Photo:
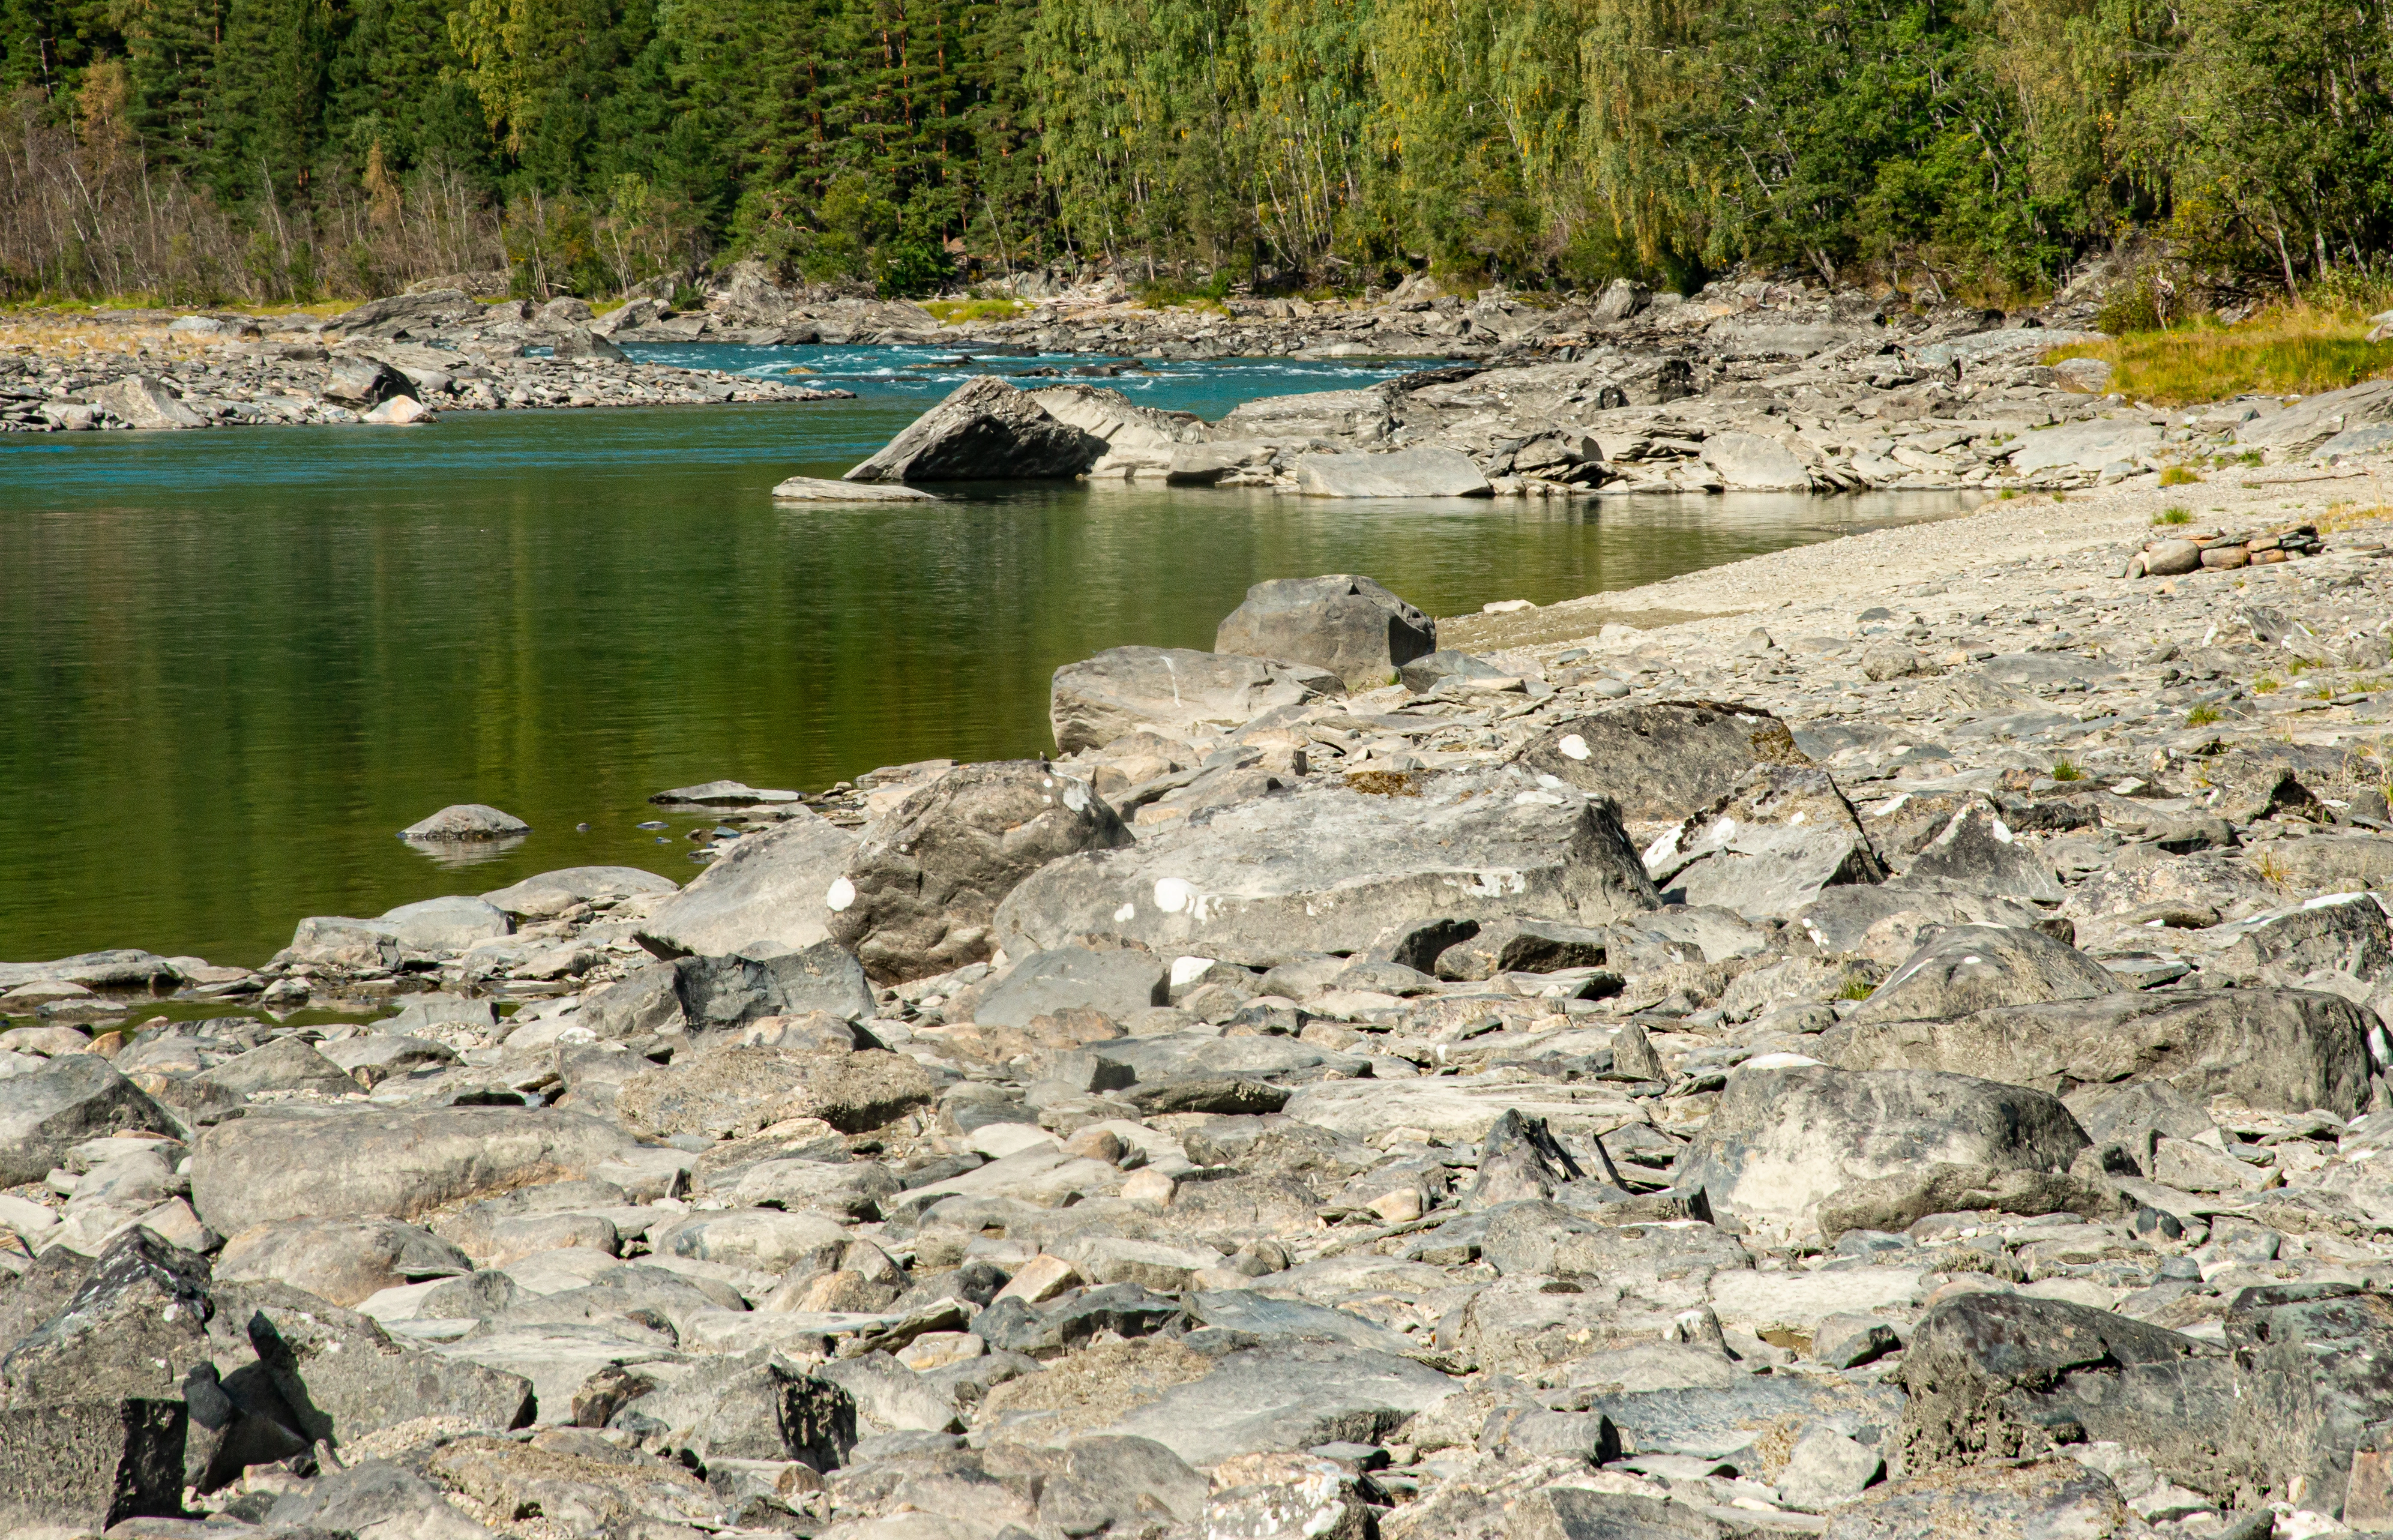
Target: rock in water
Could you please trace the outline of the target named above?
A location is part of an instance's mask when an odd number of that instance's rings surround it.
[[[451,804],[399,832],[402,839],[423,842],[463,842],[509,838],[529,833],[531,826],[520,819],[487,804]]]
[[[1353,690],[1385,685],[1401,665],[1436,650],[1436,621],[1372,580],[1349,573],[1312,578],[1271,581],[1251,586],[1243,604],[1219,624],[1215,651],[1314,666],[1338,675]]]
[[[434,421],[434,413],[410,395],[399,395],[386,400],[363,414],[360,420],[366,423],[380,425],[405,425]]]
[[[1056,862],[1025,880],[997,912],[997,935],[1011,955],[1024,955],[1092,936],[1118,936],[1166,957],[1186,952],[1260,966],[1305,953],[1366,952],[1383,932],[1428,914],[1468,919],[1522,916],[1594,926],[1657,907],[1658,899],[1609,802],[1544,786],[1517,770],[1422,776],[1384,795],[1342,787],[1314,786],[1223,809],[1202,825],[1163,831],[1131,848],[1082,855]]]
[[[1419,448],[1380,454],[1307,454],[1299,459],[1296,469],[1297,489],[1304,495],[1335,498],[1443,498],[1492,496],[1491,484],[1468,455],[1451,449]]]
[[[997,376],[983,376],[965,383],[907,428],[880,451],[846,473],[846,480],[860,482],[907,482],[989,479],[1062,479],[1081,475],[1107,451],[1105,440],[1055,419],[1027,394]]]
[[[1059,775],[1041,761],[1018,761],[970,766],[949,772],[908,797],[858,849],[828,896],[832,939],[851,949],[878,981],[900,982],[941,972],[988,957],[994,946],[991,925],[996,907],[1022,880],[1055,859],[1130,844],[1131,833],[1112,808],[1079,782]]]
[[[1133,732],[1154,726],[1178,736],[1236,727],[1275,708],[1345,694],[1345,685],[1336,674],[1320,668],[1258,658],[1172,648],[1123,646],[1056,669],[1051,689],[1051,722],[1059,750],[1068,754],[1085,748],[1101,748]]]
[[[852,503],[905,503],[939,502],[937,495],[899,485],[881,485],[795,476],[775,486],[771,494],[776,502],[847,502]]]
[[[1808,490],[1811,485],[1811,474],[1798,455],[1780,440],[1743,431],[1714,434],[1703,444],[1702,460],[1730,489],[1750,490]]]
[[[2065,1170],[2088,1140],[2064,1104],[2049,1094],[1965,1076],[1905,1070],[1842,1071],[1789,1055],[1764,1055],[1732,1073],[1709,1122],[1680,1159],[1679,1184],[1704,1188],[1715,1211],[1734,1215],[1760,1230],[1792,1235],[1813,1228],[1817,1204],[1846,1185],[1934,1161],[2041,1171]]]

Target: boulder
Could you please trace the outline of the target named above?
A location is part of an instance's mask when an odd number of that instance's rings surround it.
[[[401,947],[412,952],[453,954],[465,951],[479,942],[511,935],[515,927],[504,910],[481,898],[469,895],[451,895],[407,904],[386,912],[380,919]]]
[[[399,832],[402,839],[427,843],[470,842],[512,838],[529,833],[531,827],[522,820],[487,804],[451,804]]]
[[[1402,664],[1437,650],[1435,620],[1368,578],[1341,574],[1314,578],[1269,581],[1250,586],[1246,599],[1217,629],[1215,651],[1314,666],[1339,676],[1353,690],[1387,685]]]
[[[2050,471],[2097,472],[2120,460],[2137,461],[2159,447],[2162,430],[2142,421],[2113,421],[2097,418],[2081,423],[2064,424],[2020,436],[2007,458],[2014,472],[2024,476]]]
[[[1811,475],[1800,455],[1778,439],[1746,432],[1733,431],[1710,435],[1703,443],[1700,459],[1728,489],[1739,490],[1809,490]]]
[[[2096,998],[2124,992],[2126,986],[2094,959],[2036,929],[1966,924],[1935,933],[1845,1019],[1851,1023],[1945,1020],[2000,1007]]]
[[[1890,885],[1898,889],[1992,895],[2056,906],[2067,896],[2050,867],[2033,848],[2020,841],[1991,804],[1973,800],[1953,815],[1943,829],[1916,853]]]
[[[532,1384],[526,1377],[398,1344],[373,1320],[281,1284],[230,1286],[248,1339],[307,1439],[349,1444],[400,1422],[437,1416],[459,1418],[475,1428],[499,1431],[530,1425],[536,1412]]]
[[[1092,1009],[1115,1019],[1126,1019],[1144,1010],[1168,1003],[1170,964],[1148,952],[1127,948],[1101,951],[1069,946],[1024,958],[980,998],[972,1020],[987,1025],[1023,1026],[1034,1018],[1077,1009]]]
[[[655,907],[637,930],[643,944],[664,955],[723,955],[764,945],[803,949],[829,939],[832,913],[825,900],[858,844],[857,835],[810,812],[796,812],[774,829],[743,837],[677,894]]]
[[[179,1520],[182,1517],[188,1412],[181,1399],[124,1398],[0,1411],[0,1532],[11,1534],[97,1533],[126,1520],[151,1516]]]
[[[382,920],[330,916],[304,917],[295,927],[287,956],[294,961],[339,968],[366,970],[396,968],[400,959],[400,947],[391,926]]]
[[[2050,1454],[2060,1436],[2127,1444],[2147,1455],[2172,1481],[2216,1492],[2232,1481],[2227,1468],[2237,1396],[2232,1362],[2192,1338],[2114,1313],[2061,1300],[2000,1293],[1969,1293],[1929,1310],[1910,1335],[1903,1370],[1908,1403],[1894,1442],[1913,1473],[1941,1466],[1982,1464]]]
[[[2334,995],[2296,990],[2250,988],[2126,991],[1985,1009],[1949,1019],[1853,1018],[1823,1035],[1816,1051],[1849,1068],[1910,1068],[1966,1073],[2067,1096],[2089,1086],[2163,1081],[2199,1103],[2223,1094],[2249,1106],[2295,1112],[2322,1107],[2347,1116],[2364,1108],[2370,1092],[2369,1011]]]
[[[2256,1478],[2279,1491],[2290,1485],[2303,1494],[2303,1506],[2373,1533],[2393,1522],[2393,1462],[2378,1445],[2378,1431],[2393,1419],[2393,1387],[2387,1386],[2386,1365],[2393,1363],[2393,1299],[2341,1282],[2250,1287],[2238,1292],[2225,1316],[2227,1342],[2243,1372],[2230,1446],[2249,1461]]]
[[[726,957],[692,957],[673,961],[674,987],[687,1028],[696,1032],[729,1032],[768,1016],[800,1016],[820,1011],[850,1020],[871,1015],[873,1008],[872,991],[857,959],[827,940],[801,950],[741,952]]]
[[[2066,1212],[2090,1218],[2115,1210],[2119,1200],[2108,1190],[2074,1177],[2042,1171],[1946,1163],[1932,1163],[1839,1186],[1818,1205],[1820,1233],[1831,1246],[1847,1231],[1863,1229],[1899,1233],[1929,1214],[1981,1210],[2032,1217]]]
[[[1817,1227],[1817,1205],[1851,1182],[1887,1176],[1933,1162],[2038,1171],[2064,1171],[2088,1141],[2064,1104],[2049,1094],[1971,1077],[1902,1069],[1846,1071],[1810,1062],[1777,1064],[1782,1055],[1751,1060],[1732,1072],[1708,1124],[1680,1155],[1676,1174],[1680,1188],[1702,1187],[1714,1209],[1777,1235],[1800,1235]]]
[[[1119,937],[1163,957],[1191,954],[1262,967],[1305,953],[1363,953],[1387,928],[1428,914],[1471,920],[1532,916],[1589,927],[1655,907],[1658,901],[1608,801],[1546,785],[1516,769],[1427,776],[1387,795],[1332,786],[1310,786],[1221,810],[1201,825],[1162,831],[1132,848],[1069,856],[1028,877],[999,907],[995,928],[1009,955],[1024,955],[1092,937]]]
[[[2311,899],[2302,905],[2260,915],[2226,928],[2222,933],[2230,939],[2216,956],[2203,963],[2203,972],[2244,986],[2263,982],[2295,985],[2314,972],[2342,974],[2360,985],[2376,983],[2393,969],[2393,928],[2375,895],[2362,893],[2333,894]]]
[[[575,326],[561,333],[552,346],[552,357],[558,359],[591,359],[618,362],[625,360],[628,355],[608,336],[596,333],[586,326]]]
[[[1813,767],[1762,763],[1748,769],[1727,796],[1653,843],[1644,861],[1667,902],[1725,909],[1750,920],[1784,917],[1812,902],[1828,887],[1881,882],[1885,869],[1851,806],[1827,772]]]
[[[315,1294],[337,1305],[353,1306],[386,1288],[471,1272],[474,1264],[462,1250],[428,1231],[390,1220],[290,1220],[255,1226],[229,1238],[215,1261],[214,1277],[226,1282],[277,1282]]]
[[[130,1130],[179,1136],[181,1129],[174,1117],[98,1054],[73,1052],[46,1059],[31,1071],[0,1078],[0,1186],[37,1181],[64,1161],[67,1150],[85,1141]]]
[[[406,377],[391,366],[374,359],[360,356],[337,358],[331,362],[322,393],[327,398],[353,408],[366,409],[411,393],[413,388]]]
[[[127,375],[90,391],[88,400],[136,429],[188,429],[206,426],[206,418],[185,403],[163,382],[146,374]]]
[[[1136,404],[1118,390],[1075,383],[1046,387],[1031,392],[1029,398],[1057,421],[1104,441],[1106,450],[1086,471],[1092,478],[1165,475],[1171,465],[1175,448],[1183,437],[1203,431],[1192,414],[1171,412]]]
[[[1226,1353],[1205,1377],[1177,1387],[1102,1429],[1105,1433],[1149,1438],[1194,1467],[1210,1467],[1238,1455],[1262,1450],[1305,1449],[1334,1441],[1378,1442],[1415,1415],[1453,1394],[1459,1387],[1445,1375],[1403,1357],[1330,1343],[1300,1342]]]
[[[193,1206],[211,1229],[231,1235],[268,1221],[302,1218],[387,1217],[410,1220],[453,1203],[537,1181],[583,1176],[591,1165],[613,1156],[630,1141],[611,1124],[576,1112],[523,1107],[455,1107],[253,1110],[244,1117],[206,1129],[194,1144],[190,1178]]]
[[[631,1401],[613,1419],[615,1427],[669,1432],[673,1449],[700,1462],[740,1460],[799,1461],[817,1470],[834,1469],[845,1460],[857,1439],[857,1405],[847,1391],[779,1359],[770,1348],[703,1364],[669,1387]]]
[[[672,894],[679,891],[672,881],[636,868],[599,866],[564,868],[536,875],[480,895],[481,899],[514,919],[552,920],[578,904],[611,902],[633,897]]]
[[[1525,768],[1618,802],[1624,818],[1642,821],[1685,819],[1725,798],[1756,763],[1807,764],[1785,724],[1760,708],[1693,701],[1632,705],[1558,724],[1529,741],[1515,758]]]
[[[1423,447],[1376,454],[1306,454],[1299,457],[1294,470],[1299,492],[1304,495],[1335,498],[1443,498],[1492,496],[1491,484],[1469,456],[1457,450]]]
[[[965,383],[909,425],[884,448],[846,473],[846,480],[860,482],[909,482],[999,479],[1065,479],[1082,475],[1106,452],[1106,440],[1057,419],[1015,385],[996,376],[982,376]]]
[[[1933,1470],[1880,1484],[1836,1511],[1823,1532],[1825,1540],[1918,1540],[1928,1536],[2040,1537],[2070,1536],[2073,1540],[2123,1540],[2153,1533],[2135,1517],[2108,1476],[2075,1458],[2059,1457],[2007,1466]]]
[[[358,1081],[302,1038],[287,1036],[219,1064],[198,1077],[202,1081],[244,1096],[261,1091],[306,1090],[340,1097],[360,1090]]]
[[[899,982],[944,972],[991,955],[993,913],[1016,885],[1050,862],[1130,844],[1130,831],[1111,807],[1081,783],[1061,776],[1041,761],[1015,761],[967,766],[949,772],[908,796],[857,851],[829,894],[831,937],[854,952],[876,981]]]
[[[1052,685],[1050,718],[1059,751],[1067,754],[1085,749],[1099,749],[1141,729],[1153,728],[1182,737],[1204,736],[1242,725],[1266,711],[1346,693],[1344,682],[1326,669],[1261,658],[1175,648],[1124,646],[1057,669]]]
[[[212,1374],[216,1350],[208,1338],[208,1320],[215,1312],[207,1259],[177,1247],[138,1226],[112,1242],[65,1306],[13,1345],[0,1360],[0,1405],[20,1406],[113,1401],[126,1398],[183,1399],[186,1376],[203,1365]]]

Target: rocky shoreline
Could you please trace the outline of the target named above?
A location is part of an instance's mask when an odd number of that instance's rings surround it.
[[[0,1530],[59,1536],[826,1534],[843,1540],[1718,1536],[2319,1535],[2383,1528],[2393,1490],[2373,1430],[2393,1420],[2393,1187],[2376,1181],[2393,1142],[2393,813],[2386,803],[2393,676],[2382,460],[2310,457],[2334,411],[2312,414],[2282,458],[2166,488],[2149,471],[1570,602],[1435,620],[1364,578],[1261,584],[1207,652],[1125,646],[1057,671],[1050,761],[893,766],[807,796],[718,783],[660,794],[727,830],[687,887],[631,868],[575,868],[361,918],[313,917],[263,969],[119,950],[0,972]],[[521,832],[499,809],[456,807],[407,832],[429,845]]]

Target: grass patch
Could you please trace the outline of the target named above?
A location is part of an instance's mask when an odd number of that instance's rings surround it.
[[[2200,483],[2202,477],[2189,466],[2179,464],[2164,467],[2159,477],[2159,485],[2164,488]]]
[[[2192,516],[2189,510],[2180,506],[2168,506],[2153,517],[2152,524],[2177,526],[2192,523]]]
[[[2188,726],[2196,727],[2213,724],[2220,720],[2220,713],[2210,705],[2202,705],[2194,708],[2189,712],[2186,721]]]
[[[1142,307],[1152,309],[1180,307],[1229,313],[1224,299],[1231,285],[1231,275],[1219,273],[1205,283],[1193,285],[1173,278],[1160,278],[1135,285],[1136,299]]]
[[[2016,489],[2006,487],[2001,489],[1998,494],[1998,499],[2004,501],[2014,500],[2019,495]]]
[[[2054,763],[2050,774],[2055,780],[2064,782],[2074,782],[2086,778],[2084,770],[2066,758],[2060,758]]]
[[[2283,687],[2283,682],[2272,676],[2263,675],[2256,679],[2252,686],[2255,694],[2265,695],[2273,694]]]
[[[1025,313],[1033,308],[1029,303],[1017,298],[974,298],[956,300],[928,300],[921,302],[922,307],[944,326],[987,320],[1006,320]]]
[[[1849,978],[1837,991],[1833,998],[1839,1000],[1857,1001],[1867,999],[1875,991],[1875,985],[1864,978]]]
[[[2201,319],[2166,331],[2130,332],[2107,342],[2060,347],[2044,356],[2047,365],[2073,358],[2097,358],[2112,365],[2111,389],[2132,398],[2172,407],[2210,401],[2245,392],[2311,395],[2393,373],[2393,342],[2367,343],[2368,321],[2361,315],[2300,305],[2278,306],[2231,328]]]

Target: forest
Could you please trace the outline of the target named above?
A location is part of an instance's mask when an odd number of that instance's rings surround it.
[[[757,257],[790,280],[913,295],[1046,264],[1103,265],[1154,296],[1366,288],[1416,272],[1523,290],[1586,288],[1624,274],[1682,286],[1742,263],[1991,301],[2047,293],[2085,255],[2149,237],[2200,282],[2293,292],[2373,280],[2393,237],[2393,0],[0,0],[0,298],[146,295],[173,304],[307,301],[386,293],[431,276],[506,272],[516,292],[603,296]],[[2178,283],[2163,272],[2151,303],[2164,320]]]

